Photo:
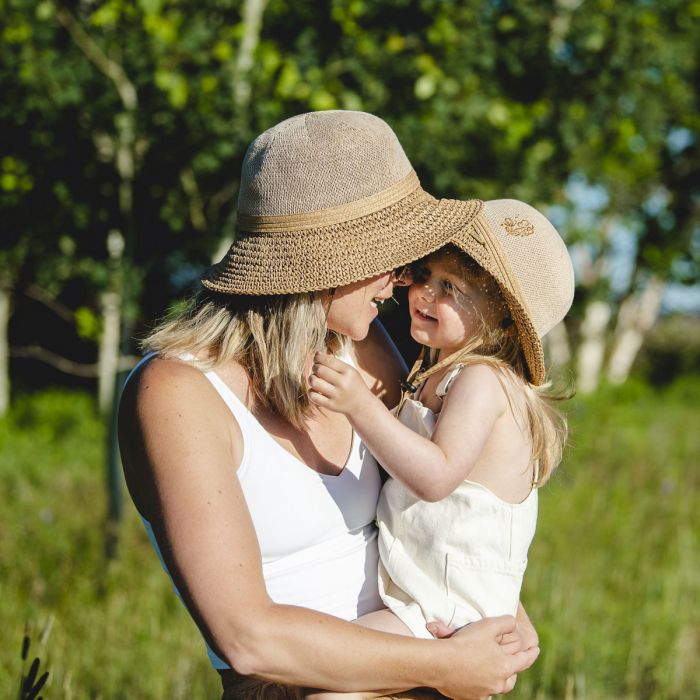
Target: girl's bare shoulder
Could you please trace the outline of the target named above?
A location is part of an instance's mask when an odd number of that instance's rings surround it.
[[[507,379],[502,371],[485,363],[477,362],[463,367],[451,384],[447,396],[472,402],[479,401],[486,401],[503,409],[508,405],[508,399],[506,385]]]

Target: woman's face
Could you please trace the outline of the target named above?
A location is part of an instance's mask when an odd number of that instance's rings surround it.
[[[393,291],[392,278],[390,272],[337,288],[334,294],[327,292],[322,293],[322,301],[324,308],[328,309],[327,322],[328,328],[357,341],[364,339],[368,333],[370,324],[378,314],[377,304],[391,298]]]

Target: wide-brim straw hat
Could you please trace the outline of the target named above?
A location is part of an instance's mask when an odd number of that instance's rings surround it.
[[[574,292],[574,273],[567,247],[556,229],[544,215],[530,205],[517,200],[501,199],[486,202],[471,222],[450,241],[469,255],[497,281],[515,323],[530,375],[529,379],[532,384],[539,385],[545,381],[546,369],[541,338],[563,319],[572,304]]]
[[[244,158],[238,204],[238,236],[223,259],[206,273],[201,281],[206,288],[224,293],[248,295],[270,295],[320,291],[363,280],[393,270],[436,250],[468,226],[481,207],[478,201],[437,200],[424,191],[393,130],[381,118],[362,112],[334,110],[297,115],[267,130],[251,143]]]

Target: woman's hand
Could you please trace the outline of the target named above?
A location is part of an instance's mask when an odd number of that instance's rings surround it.
[[[468,625],[453,633],[447,643],[460,644],[468,660],[469,674],[464,685],[437,683],[436,688],[443,694],[451,698],[481,698],[496,694],[508,692],[515,686],[517,675],[531,666],[539,654],[539,648],[535,646],[524,650],[518,648],[512,643],[503,644],[503,640],[510,638],[516,632],[516,620],[509,616],[489,618]],[[435,631],[444,632],[449,628],[438,626]]]
[[[514,651],[524,650],[539,647],[539,642],[537,633],[528,616],[522,604],[523,603],[519,603],[516,615],[516,628],[511,632],[503,635],[500,641],[501,645],[513,645]],[[450,637],[457,631],[439,621],[431,621],[426,624],[426,628],[436,639],[442,639]]]
[[[523,606],[519,603],[515,624],[512,624],[512,618],[496,618],[496,620],[508,620],[507,624],[502,627],[502,631],[496,638],[501,650],[513,656],[513,660],[517,662],[519,660],[528,665],[520,670],[524,670],[532,664],[539,654],[538,636]],[[457,631],[438,621],[433,621],[426,624],[428,630],[436,639],[446,639],[471,628],[473,630],[478,623],[471,624]],[[514,687],[517,675],[517,672],[504,679],[504,691],[493,690],[492,693],[499,692],[507,692]]]

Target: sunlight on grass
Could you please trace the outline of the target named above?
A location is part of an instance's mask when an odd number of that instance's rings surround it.
[[[700,408],[689,400],[687,381],[659,394],[634,382],[622,389],[605,389],[590,399],[574,401],[570,408],[571,444],[561,468],[540,494],[541,517],[524,584],[523,599],[541,635],[542,653],[533,671],[521,677],[514,698],[688,698],[700,696],[700,684],[694,669],[700,645],[700,613],[696,605],[698,589],[697,533],[700,525],[698,510],[700,437]],[[692,380],[696,397],[700,384]]]
[[[87,396],[48,393],[23,402],[0,426],[0,485],[6,497],[0,525],[0,621],[4,640],[0,653],[0,697],[15,697],[20,675],[20,649],[25,623],[32,625],[32,655],[38,655],[51,676],[42,694],[47,698],[173,698],[218,697],[219,682],[208,663],[198,631],[176,599],[127,497],[118,559],[107,563],[103,554],[106,505],[103,462],[104,434]],[[51,631],[41,644],[40,631],[47,621],[52,621]]]
[[[540,522],[525,580],[523,600],[540,633],[542,653],[534,669],[519,679],[513,698],[613,700],[646,698],[664,700],[700,697],[695,668],[700,648],[700,612],[698,608],[698,569],[700,417],[700,380],[690,377],[661,392],[633,382],[620,389],[606,388],[588,400],[575,399],[569,408],[572,436],[564,463],[540,495]],[[219,693],[218,676],[210,669],[198,632],[170,588],[128,499],[117,560],[104,560],[105,489],[103,460],[104,434],[88,396],[49,392],[21,400],[0,426],[0,487],[4,496],[0,519],[0,618],[4,641],[0,650],[0,696],[15,696],[22,668],[20,654],[25,625],[29,623],[32,641],[30,659],[37,655],[50,675],[44,698],[216,698]]]

